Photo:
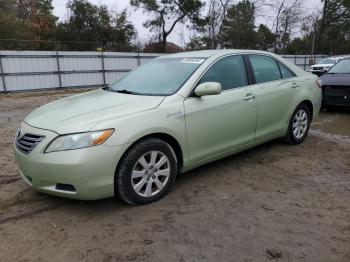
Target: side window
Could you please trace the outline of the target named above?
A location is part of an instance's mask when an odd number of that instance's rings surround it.
[[[284,79],[289,78],[291,78],[295,76],[293,72],[283,65],[284,64],[279,63],[279,65],[281,72],[282,76]]]
[[[255,76],[256,82],[258,83],[262,83],[281,79],[281,74],[276,60],[270,57],[265,56],[261,55],[249,55]]]
[[[221,83],[223,90],[226,90],[247,85],[248,85],[248,79],[245,64],[242,55],[233,55],[235,56],[230,56],[223,58],[217,62],[205,73],[199,83],[210,82],[217,82]]]

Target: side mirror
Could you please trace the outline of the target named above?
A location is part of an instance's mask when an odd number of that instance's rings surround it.
[[[216,82],[204,82],[206,83],[199,84],[196,88],[194,92],[196,96],[200,97],[210,95],[217,95],[221,93],[222,92],[222,88],[220,83]]]

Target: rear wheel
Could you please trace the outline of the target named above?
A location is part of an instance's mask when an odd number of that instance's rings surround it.
[[[293,114],[290,120],[288,129],[287,133],[285,137],[285,141],[290,144],[298,144],[302,143],[305,139],[308,133],[311,121],[311,114],[309,109],[307,105],[303,104],[300,104],[293,113]]]
[[[177,170],[178,169],[176,156],[170,145],[164,141],[156,138],[150,138],[141,141],[132,147],[121,160],[121,162],[115,176],[115,190],[118,196],[124,201],[133,205],[150,203],[163,197],[170,189],[176,178]]]

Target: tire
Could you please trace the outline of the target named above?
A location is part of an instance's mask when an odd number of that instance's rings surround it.
[[[311,114],[309,109],[307,105],[305,104],[300,104],[294,111],[290,120],[288,128],[287,133],[284,139],[286,143],[295,145],[303,142],[307,136],[311,122]]]
[[[168,192],[175,181],[178,170],[178,164],[175,152],[168,143],[160,139],[154,138],[148,138],[141,141],[131,147],[122,158],[115,175],[115,193],[120,199],[129,204],[134,205],[138,205],[147,204],[158,200],[168,193]]]

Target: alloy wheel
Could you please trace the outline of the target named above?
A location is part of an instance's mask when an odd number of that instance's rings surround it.
[[[302,138],[305,134],[307,130],[308,124],[308,117],[307,112],[303,109],[299,109],[295,115],[293,122],[293,132],[294,136],[298,139]]]
[[[171,173],[170,166],[170,162],[167,156],[163,153],[159,151],[150,151],[139,158],[136,163],[132,171],[131,178],[132,185],[135,192],[139,195],[143,197],[150,197],[155,195],[159,193],[166,185],[169,180],[170,174]]]

